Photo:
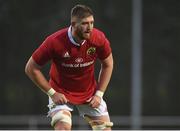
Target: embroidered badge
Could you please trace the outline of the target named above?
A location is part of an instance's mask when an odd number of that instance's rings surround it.
[[[96,51],[96,48],[94,47],[90,47],[87,51],[88,56],[89,55],[93,55]]]

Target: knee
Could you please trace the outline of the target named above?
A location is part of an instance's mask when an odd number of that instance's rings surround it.
[[[85,116],[85,118],[88,122],[94,131],[95,130],[111,130],[112,125],[113,127],[113,122],[106,121],[100,120],[94,120],[87,116]]]
[[[93,120],[88,123],[91,125],[91,126],[93,130],[111,130],[111,128],[113,125],[113,123],[112,122],[108,122],[100,120]]]
[[[55,130],[70,130],[72,125],[71,114],[69,111],[63,110],[61,110],[57,112],[52,116],[51,126],[53,126]]]
[[[62,130],[60,131],[65,130],[71,130],[71,125],[67,124],[68,123],[58,121],[54,126],[54,130]]]

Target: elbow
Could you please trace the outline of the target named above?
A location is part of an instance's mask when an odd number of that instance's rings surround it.
[[[111,61],[110,61],[106,64],[105,65],[106,67],[112,69],[113,71],[114,63],[112,58]]]
[[[109,68],[111,69],[112,72],[114,66],[113,62],[109,64]]]
[[[113,66],[114,64],[112,54],[104,60],[102,62],[102,68],[107,68],[113,70]]]
[[[112,59],[111,62],[110,61],[109,65],[113,70],[114,64],[113,60]]]
[[[32,62],[31,57],[26,64],[24,69],[25,73],[25,74],[29,76],[32,70]]]
[[[113,62],[106,64],[102,64],[102,68],[107,69],[113,70]]]
[[[113,70],[114,64],[113,57],[109,63],[109,67]]]
[[[111,68],[113,71],[114,64],[112,62]]]
[[[25,69],[25,74],[30,77],[33,75],[34,75],[38,74],[36,73],[40,71],[40,67],[30,58],[26,65],[24,71]]]
[[[24,70],[26,75],[30,74],[29,73],[29,67],[28,63],[27,63]]]
[[[114,66],[114,62],[112,60],[112,70]]]

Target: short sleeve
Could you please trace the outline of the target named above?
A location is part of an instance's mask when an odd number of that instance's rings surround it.
[[[106,38],[104,34],[100,37],[102,37],[101,40],[102,44],[101,44],[99,48],[98,46],[97,52],[98,54],[98,58],[101,60],[103,60],[109,56],[112,51],[111,49],[109,40]]]
[[[52,42],[51,38],[47,37],[49,38],[46,38],[46,40],[33,52],[32,57],[35,61],[37,64],[41,66],[45,64],[52,59],[53,49],[53,40]]]

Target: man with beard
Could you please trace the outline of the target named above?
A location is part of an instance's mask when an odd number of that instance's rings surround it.
[[[86,119],[93,129],[106,130],[111,130],[111,126],[114,124],[110,120],[106,104],[103,99],[103,95],[108,85],[112,73],[113,65],[113,61],[111,49],[110,44],[104,33],[94,27],[94,19],[92,10],[88,7],[84,5],[77,5],[72,8],[71,13],[71,25],[67,28],[62,29],[47,37],[43,43],[34,52],[27,63],[25,68],[25,72],[34,83],[43,91],[49,96],[49,115],[52,119],[51,124],[55,129],[60,130],[71,130],[72,126],[71,112],[75,106],[81,115]],[[51,66],[49,74],[50,78],[48,82],[41,70],[42,66],[46,64],[49,61],[51,61]],[[97,59],[99,59],[101,63],[101,67],[98,80],[96,83],[94,72],[94,64]]]

